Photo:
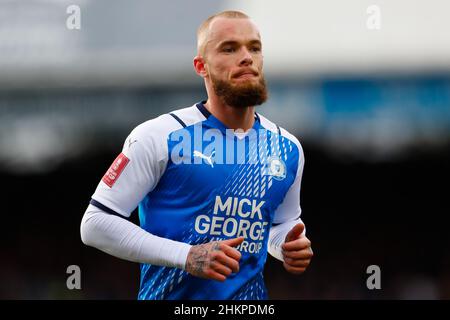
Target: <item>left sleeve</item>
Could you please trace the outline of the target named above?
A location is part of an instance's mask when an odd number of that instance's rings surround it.
[[[281,246],[284,242],[287,233],[298,223],[302,222],[301,218],[300,193],[301,182],[303,173],[304,163],[304,157],[303,150],[297,139],[294,140],[299,150],[299,157],[296,177],[293,183],[290,187],[283,201],[275,212],[272,227],[270,228],[268,244],[268,252],[274,257],[283,262],[282,250]],[[305,234],[304,230],[303,234]]]

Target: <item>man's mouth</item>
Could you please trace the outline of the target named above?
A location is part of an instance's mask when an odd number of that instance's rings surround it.
[[[246,79],[253,78],[259,75],[258,74],[258,73],[254,71],[244,71],[239,73],[233,78]]]

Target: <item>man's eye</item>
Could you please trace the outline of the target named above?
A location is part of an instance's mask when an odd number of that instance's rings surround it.
[[[251,48],[251,51],[254,52],[260,52],[261,50],[261,48],[259,47],[255,47]]]
[[[226,47],[222,49],[222,51],[227,53],[231,53],[235,51],[235,49],[231,47]]]

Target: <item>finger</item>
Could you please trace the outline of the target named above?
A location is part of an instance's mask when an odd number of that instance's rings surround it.
[[[232,270],[228,267],[224,265],[217,261],[213,261],[210,266],[211,266],[212,270],[213,269],[219,273],[227,277],[232,273]]]
[[[219,247],[225,254],[235,260],[239,261],[241,257],[241,253],[238,250],[223,243],[221,243]]]
[[[209,269],[206,273],[205,271],[203,278],[215,280],[220,281],[222,282],[226,280],[226,276],[212,269]]]
[[[284,258],[284,262],[290,266],[295,267],[305,267],[309,266],[311,260],[309,259],[300,259]]]
[[[303,223],[298,223],[289,231],[287,235],[286,234],[285,242],[288,242],[296,239],[300,237],[300,236],[303,232],[305,227]]]
[[[282,253],[284,257],[294,259],[309,259],[313,257],[313,252],[307,248],[299,251],[283,251]]]
[[[239,270],[239,262],[234,259],[228,256],[222,252],[215,254],[215,260],[226,266],[232,270],[234,272],[238,272]]]
[[[285,251],[297,251],[305,249],[311,247],[311,243],[309,239],[305,237],[292,241],[283,243],[282,245],[282,249]]]
[[[283,263],[283,265],[288,272],[295,274],[299,274],[303,273],[306,269],[305,267],[293,267],[285,263]]]
[[[239,245],[244,241],[244,237],[237,237],[239,238],[234,238],[221,241],[221,243],[223,243],[229,246],[234,247],[238,246]]]

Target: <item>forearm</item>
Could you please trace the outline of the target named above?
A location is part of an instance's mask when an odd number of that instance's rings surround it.
[[[297,224],[303,222],[299,217],[298,219],[285,222],[277,225],[270,228],[268,244],[268,251],[272,256],[281,261],[284,261],[282,251],[282,245],[285,241],[286,236],[291,229]]]
[[[83,217],[80,230],[83,243],[96,248],[114,256],[123,259],[135,262],[144,263],[162,266],[176,267],[184,270],[186,261],[191,245],[156,236],[148,232],[123,218],[106,213],[90,204]]]

